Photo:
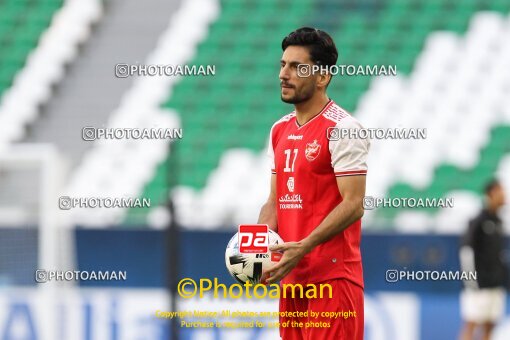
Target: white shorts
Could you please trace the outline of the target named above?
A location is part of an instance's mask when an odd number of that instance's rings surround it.
[[[460,300],[461,304],[461,313],[463,320],[478,323],[495,322],[501,318],[504,314],[506,306],[506,293],[504,288],[496,288],[470,289],[464,289],[461,294]]]

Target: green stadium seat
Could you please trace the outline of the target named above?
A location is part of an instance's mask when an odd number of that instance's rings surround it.
[[[62,0],[43,0],[35,2],[27,0],[5,0],[0,3],[0,63],[2,66],[2,70],[0,74],[0,97],[6,87],[12,84],[14,75],[22,68],[29,53],[36,46],[40,35],[48,26],[54,13],[62,4]]]

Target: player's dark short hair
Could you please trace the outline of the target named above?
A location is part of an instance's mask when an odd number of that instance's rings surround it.
[[[319,29],[308,27],[302,27],[292,32],[283,39],[282,44],[282,50],[285,51],[288,46],[304,46],[308,48],[311,60],[318,65],[332,66],[336,64],[338,57],[338,52],[333,40],[329,34]]]
[[[490,195],[490,194],[496,187],[500,186],[500,182],[498,179],[494,178],[490,180],[485,184],[484,191],[485,195]]]

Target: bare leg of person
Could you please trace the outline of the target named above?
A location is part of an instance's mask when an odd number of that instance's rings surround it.
[[[476,323],[469,321],[465,322],[465,323],[461,333],[460,340],[474,340],[474,334],[476,327]]]
[[[494,328],[494,323],[488,322],[483,324],[483,340],[490,340],[491,338],[492,332]]]

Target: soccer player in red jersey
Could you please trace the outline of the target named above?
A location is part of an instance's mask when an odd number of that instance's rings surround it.
[[[280,262],[266,272],[268,283],[282,282],[288,284],[314,285],[329,284],[332,288],[332,298],[327,297],[312,299],[297,296],[280,297],[280,312],[308,312],[308,316],[294,318],[280,317],[280,335],[283,340],[316,340],[329,339],[362,340],[364,328],[364,299],[362,266],[360,250],[361,225],[367,168],[366,161],[370,142],[363,139],[345,137],[341,130],[362,129],[359,122],[327,96],[326,89],[332,77],[326,68],[337,63],[338,52],[332,38],[325,32],[317,29],[304,27],[293,32],[283,39],[280,75],[282,101],[295,105],[295,110],[274,123],[270,133],[269,153],[273,161],[270,194],[260,213],[259,223],[268,224],[272,230],[277,231],[286,243],[273,247],[272,251],[284,251]],[[319,313],[319,318],[312,318],[309,311],[350,313],[348,317],[333,319]],[[288,320],[303,322],[303,327],[282,327],[282,323]],[[313,65],[322,66],[321,72],[311,72]],[[318,322],[323,322],[321,327],[316,327]]]

